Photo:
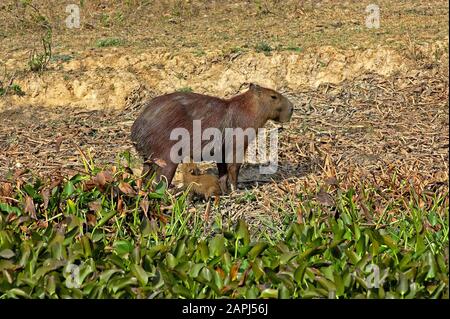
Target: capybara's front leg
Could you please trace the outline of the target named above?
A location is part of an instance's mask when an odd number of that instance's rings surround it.
[[[237,190],[237,182],[240,168],[241,164],[239,163],[231,163],[233,164],[228,164],[227,169],[229,182],[230,182],[231,191],[233,192]]]
[[[221,190],[222,193],[225,194],[228,192],[228,185],[227,164],[225,163],[216,163],[218,168],[219,176],[219,183]]]
[[[161,181],[161,177],[164,176],[165,176],[167,180],[167,184],[168,188],[170,186],[175,173],[178,165],[178,163],[174,163],[170,161],[169,163],[168,161],[164,167],[159,167],[159,169],[157,171],[156,181],[159,182]]]

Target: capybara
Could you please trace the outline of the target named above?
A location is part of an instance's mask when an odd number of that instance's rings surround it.
[[[217,176],[209,174],[201,174],[201,173],[194,163],[183,163],[181,170],[181,179],[184,187],[186,188],[190,186],[193,193],[206,199],[207,200],[212,196],[216,196],[216,203],[221,193],[220,185]]]
[[[255,84],[250,84],[247,91],[228,99],[224,99],[200,94],[179,92],[162,95],[151,100],[145,105],[143,111],[132,125],[131,138],[137,150],[144,160],[143,172],[148,174],[155,171],[158,178],[164,175],[170,185],[179,163],[171,160],[172,147],[178,142],[171,139],[171,132],[175,129],[183,128],[189,133],[190,143],[192,154],[207,145],[210,141],[204,140],[196,144],[193,136],[194,120],[201,121],[201,128],[202,132],[209,128],[215,128],[223,132],[228,128],[239,128],[243,130],[250,128],[257,130],[263,127],[269,119],[280,123],[289,121],[293,112],[293,104],[281,94],[271,89],[265,88]],[[228,190],[228,181],[231,185],[232,190],[236,190],[239,171],[242,162],[236,161],[234,157],[231,161],[225,160],[225,147],[221,150],[222,156],[222,161],[216,161],[222,188]],[[244,153],[247,148],[249,142],[246,137],[244,144]],[[221,143],[226,143],[224,138]],[[200,160],[204,160],[203,156]]]

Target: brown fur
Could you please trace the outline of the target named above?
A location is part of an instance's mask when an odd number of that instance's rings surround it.
[[[195,194],[204,198],[207,200],[212,196],[216,196],[216,202],[221,193],[221,189],[220,187],[219,180],[216,176],[208,174],[201,174],[195,164],[191,163],[183,163],[182,166],[181,173],[183,186],[187,188],[187,187],[191,186],[191,191]]]
[[[177,141],[170,140],[170,134],[173,129],[181,127],[187,129],[191,135],[191,147],[192,143],[193,120],[202,120],[202,131],[209,127],[217,128],[223,132],[225,128],[262,128],[268,120],[283,122],[289,121],[293,111],[293,104],[286,98],[276,91],[251,84],[248,91],[228,99],[224,99],[193,93],[173,93],[160,96],[155,98],[149,102],[132,126],[131,137],[137,150],[144,159],[144,174],[155,168],[158,177],[164,175],[170,184],[175,173],[178,163],[172,163],[170,156],[170,150]],[[237,179],[241,163],[217,163],[220,181],[223,189],[227,189],[228,180],[236,190],[237,184]],[[205,146],[209,141],[203,141],[201,147]],[[245,150],[249,141],[245,141]],[[157,166],[152,166],[156,162]]]

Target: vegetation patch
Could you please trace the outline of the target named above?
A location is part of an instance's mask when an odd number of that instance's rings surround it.
[[[175,91],[180,92],[188,93],[193,92],[193,89],[190,87],[183,87],[181,88],[180,88]]]
[[[267,43],[263,41],[264,42],[259,42],[255,47],[256,52],[262,52],[267,55],[270,54],[271,51],[273,51],[273,48]]]
[[[211,228],[205,233],[205,222],[198,212],[189,208],[186,193],[175,194],[167,190],[164,183],[144,185],[141,179],[134,176],[127,166],[101,170],[85,160],[86,174],[54,177],[50,180],[24,179],[19,176],[13,181],[0,183],[0,298],[297,298],[448,298],[448,197],[414,193],[413,187],[405,203],[394,203],[386,209],[386,214],[402,205],[402,218],[388,224],[381,222],[366,224],[362,205],[370,206],[376,191],[368,186],[358,191],[351,189],[341,192],[332,208],[327,208],[307,194],[298,194],[303,202],[286,219],[279,239],[264,239],[259,232],[250,232],[244,220],[226,221],[226,215],[216,216]],[[357,202],[355,198],[363,196],[364,202]]]
[[[122,39],[116,38],[103,38],[105,39],[101,39],[97,40],[96,45],[96,47],[101,48],[106,47],[110,47],[119,46],[124,44],[124,42]]]
[[[25,92],[23,92],[21,87],[17,84],[12,84],[5,87],[2,86],[0,81],[0,96],[5,96],[10,94],[13,95],[24,96],[25,94]]]

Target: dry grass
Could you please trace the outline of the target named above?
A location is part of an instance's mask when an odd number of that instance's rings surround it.
[[[55,30],[54,39],[60,49],[73,50],[92,48],[99,37],[114,37],[124,39],[133,50],[160,47],[169,48],[173,51],[186,50],[221,49],[228,51],[234,48],[253,49],[261,42],[265,42],[275,49],[283,50],[292,47],[302,49],[331,45],[342,48],[375,48],[380,44],[407,51],[411,49],[411,44],[433,43],[437,40],[445,41],[448,37],[448,3],[444,1],[433,1],[425,3],[421,1],[377,1],[381,11],[381,28],[368,30],[365,26],[365,9],[369,2],[353,1],[340,2],[337,7],[335,1],[278,1],[274,0],[248,1],[154,1],[135,0],[125,1],[84,1],[81,7],[81,29],[67,29],[64,22],[68,14],[64,12],[66,4],[55,0],[37,0],[31,1],[35,8],[25,7],[15,0],[6,0],[0,7],[0,36],[9,39],[1,44],[2,51],[7,52],[30,49],[39,39],[40,24],[36,22],[40,15],[47,18]]]

